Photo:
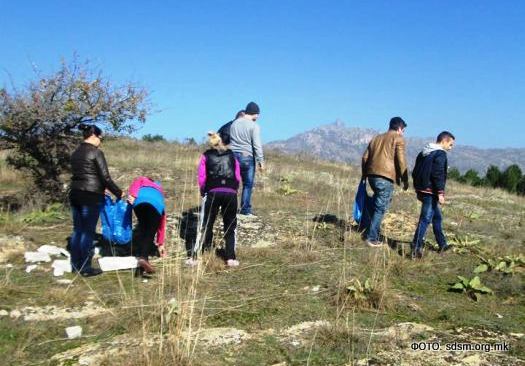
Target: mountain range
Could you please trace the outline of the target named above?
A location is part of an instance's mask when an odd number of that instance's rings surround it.
[[[339,120],[333,123],[321,126],[294,136],[286,140],[274,141],[266,144],[266,148],[278,150],[282,152],[294,154],[307,154],[321,159],[348,163],[356,165],[361,164],[361,157],[369,142],[374,136],[382,132],[372,129],[347,126]],[[482,177],[490,165],[498,166],[502,170],[513,164],[517,164],[521,169],[525,171],[525,148],[497,148],[485,149],[464,145],[456,145],[454,149],[449,155],[449,167],[455,167],[463,173],[470,169],[477,170]],[[426,143],[434,141],[435,138],[406,137],[408,166],[412,168],[417,155]]]

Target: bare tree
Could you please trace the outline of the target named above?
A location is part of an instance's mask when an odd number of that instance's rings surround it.
[[[69,157],[80,138],[77,128],[80,123],[90,123],[97,124],[105,130],[116,133],[129,133],[136,129],[140,123],[144,123],[150,111],[148,93],[145,89],[128,82],[123,85],[116,86],[104,78],[100,70],[92,69],[88,61],[81,63],[75,58],[70,63],[63,61],[59,70],[48,77],[43,77],[37,74],[37,80],[30,82],[28,86],[22,90],[0,88],[0,149],[10,150],[7,162],[13,167],[30,173],[36,189],[43,193],[47,201],[57,201],[63,198],[61,175],[69,170]]]

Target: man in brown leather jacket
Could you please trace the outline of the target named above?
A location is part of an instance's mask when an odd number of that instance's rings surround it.
[[[371,213],[370,223],[366,231],[367,245],[374,247],[382,246],[379,240],[380,228],[383,217],[388,208],[391,201],[395,182],[399,185],[402,181],[404,190],[408,190],[408,175],[405,151],[405,142],[403,136],[404,130],[407,125],[403,119],[399,117],[394,117],[390,120],[389,129],[386,133],[376,136],[372,139],[362,157],[362,175],[363,179],[367,178],[371,188],[374,192]]]

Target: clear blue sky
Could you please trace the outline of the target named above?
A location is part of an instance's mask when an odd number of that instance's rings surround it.
[[[194,137],[200,141],[208,129],[218,129],[251,99],[261,106],[260,122],[264,141],[286,138],[319,125],[342,119],[347,125],[384,129],[390,116],[401,115],[409,125],[407,136],[433,136],[444,128],[454,131],[459,143],[487,147],[525,147],[525,1],[478,0],[450,1],[287,1],[281,0],[247,1],[220,0],[212,1],[52,1],[0,0],[0,85],[6,85],[10,77],[20,86],[33,76],[32,63],[45,71],[57,69],[61,57],[71,58],[75,51],[82,59],[89,58],[114,82],[137,81],[152,91],[151,99],[158,110],[139,133],[158,133],[170,138]]]

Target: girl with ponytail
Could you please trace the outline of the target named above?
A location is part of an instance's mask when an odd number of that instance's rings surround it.
[[[202,198],[200,221],[198,239],[185,264],[190,265],[197,265],[197,256],[201,250],[205,251],[211,249],[213,238],[213,226],[220,209],[223,221],[225,245],[224,258],[227,266],[233,267],[240,265],[235,253],[236,241],[237,211],[237,192],[241,178],[239,163],[234,156],[233,152],[224,145],[219,134],[214,132],[208,132],[210,148],[201,156],[198,171],[198,182]]]

